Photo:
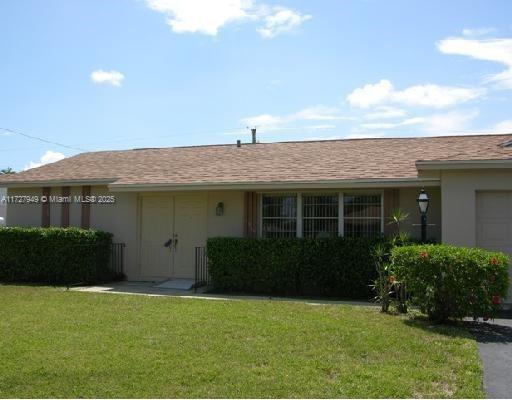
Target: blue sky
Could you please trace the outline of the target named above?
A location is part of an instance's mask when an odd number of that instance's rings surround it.
[[[95,150],[230,143],[251,138],[246,126],[257,126],[259,141],[269,141],[512,132],[512,1],[321,0],[317,1],[259,0],[5,0],[0,3],[2,30],[0,37],[0,127],[72,147],[43,142],[8,131],[0,131],[0,168],[9,167],[19,170],[85,151]]]

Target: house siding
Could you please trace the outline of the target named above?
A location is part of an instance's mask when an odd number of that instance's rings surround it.
[[[0,217],[4,218],[4,222],[6,218],[7,206],[6,208],[6,203],[1,201],[3,197],[7,195],[7,189],[5,188],[0,188]]]
[[[137,192],[110,192],[107,186],[91,186],[91,195],[98,196],[114,195],[116,199],[115,204],[90,204],[90,228],[103,230],[113,233],[115,242],[122,242],[126,244],[124,265],[126,277],[130,280],[137,280],[143,277],[139,260],[139,246],[138,242],[140,217],[139,207],[141,195],[156,194],[165,196],[165,193]],[[234,190],[232,191],[212,191],[207,193],[207,237],[226,236],[243,237],[246,233],[246,192]],[[419,217],[416,200],[420,188],[393,189],[392,195],[393,201],[393,207],[387,207],[384,203],[384,208],[389,210],[385,216],[385,224],[390,210],[399,207],[410,214],[408,221],[403,224],[403,231],[408,232],[414,237],[419,237]],[[11,204],[9,208],[7,222],[8,226],[41,226],[42,209],[40,204]],[[429,220],[434,226],[429,228],[429,237],[441,240],[441,201],[439,188],[428,188],[428,192],[431,197],[431,204],[429,210]],[[69,226],[80,227],[82,222],[82,208],[80,204],[73,201],[69,204]],[[9,189],[9,195],[34,195],[41,196],[43,188],[25,188],[21,189]],[[61,204],[51,204],[51,226],[61,226]],[[82,194],[82,186],[73,186],[70,190],[71,196],[77,196]],[[224,203],[224,214],[220,216],[215,215],[218,202]],[[59,196],[62,192],[62,187],[53,187],[50,192]],[[259,201],[260,196],[255,194],[255,198]],[[176,192],[175,194],[183,194],[187,192]]]
[[[481,170],[473,171],[469,171],[442,171],[441,176],[442,206],[443,219],[442,223],[443,241],[447,243],[464,246],[476,246],[476,191],[489,191],[512,190],[512,170]]]

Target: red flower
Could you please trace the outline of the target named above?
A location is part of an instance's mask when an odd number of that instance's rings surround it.
[[[490,264],[495,266],[498,265],[499,265],[499,261],[496,257],[492,257],[490,261],[489,262]]]
[[[429,255],[427,251],[421,251],[419,255],[420,255],[420,258],[424,260],[428,259]]]
[[[494,305],[498,305],[501,303],[501,299],[500,296],[496,295],[493,295],[492,298],[492,302]]]

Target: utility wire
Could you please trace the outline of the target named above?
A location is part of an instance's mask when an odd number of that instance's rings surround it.
[[[45,143],[50,144],[77,151],[85,152],[89,151],[82,148],[70,146],[57,142],[52,141],[42,138],[35,136],[29,135],[25,133],[7,128],[4,128],[0,127],[0,130],[11,133],[15,134],[31,139],[40,141]]]
[[[113,138],[112,140],[97,142],[81,143],[77,145],[85,145],[89,146],[123,142],[129,142],[145,140],[147,141],[161,139],[171,139],[192,136],[208,136],[227,135],[229,136],[238,135],[244,136],[246,133],[239,129],[240,130],[230,130],[208,131],[210,132],[205,131],[199,132],[201,131],[182,132],[178,133],[162,135],[154,136],[149,136],[127,137]]]

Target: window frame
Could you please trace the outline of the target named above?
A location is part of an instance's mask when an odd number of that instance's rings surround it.
[[[384,235],[384,190],[359,189],[349,190],[311,190],[293,191],[266,191],[258,192],[258,229],[257,236],[262,239],[263,235],[263,196],[268,195],[270,196],[275,195],[295,195],[297,200],[296,225],[296,237],[299,238],[303,237],[303,195],[319,195],[338,194],[338,236],[342,237],[345,236],[344,227],[345,218],[344,213],[344,199],[345,195],[380,195],[380,233]]]
[[[337,205],[337,211],[338,215],[335,217],[323,217],[319,216],[309,217],[301,216],[301,221],[302,225],[300,233],[301,233],[301,237],[304,237],[304,220],[329,220],[336,221],[337,235],[335,236],[340,236],[340,229],[339,222],[340,220],[339,193],[335,192],[323,191],[316,191],[312,192],[300,192],[301,202],[301,212],[304,212],[304,196],[327,197],[329,196],[336,197]]]
[[[377,217],[344,217],[343,223],[346,219],[353,220],[380,220],[380,233],[384,235],[384,195],[383,191],[379,191],[379,193],[375,192],[371,192],[369,191],[364,193],[355,191],[345,191],[344,194],[350,196],[374,196],[379,195],[380,197],[379,203],[380,209],[380,215]],[[343,202],[342,206],[343,210],[343,216],[344,214],[344,208],[345,204]],[[344,229],[344,223],[343,227]]]
[[[301,217],[301,213],[299,213],[299,200],[301,202],[301,198],[297,192],[266,192],[264,193],[258,193],[258,231],[257,235],[259,238],[263,238],[263,219],[264,221],[263,212],[263,196],[272,196],[279,197],[277,196],[288,197],[295,197],[296,201],[296,213],[295,217],[296,233],[299,226],[299,214]],[[278,217],[266,217],[269,219],[279,219]],[[281,219],[293,219],[290,217],[283,217]],[[302,220],[300,220],[300,224],[302,224]],[[297,238],[297,232],[295,236]]]

